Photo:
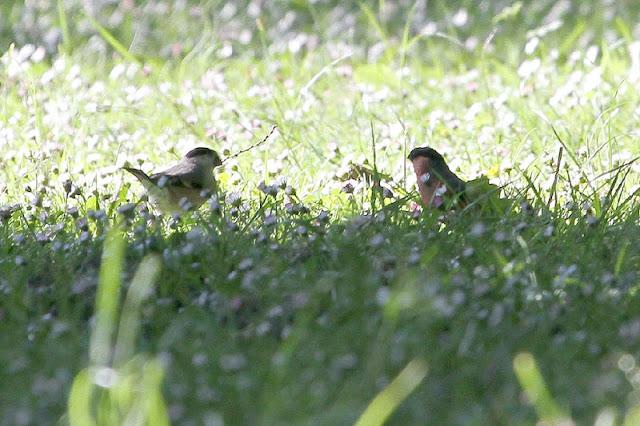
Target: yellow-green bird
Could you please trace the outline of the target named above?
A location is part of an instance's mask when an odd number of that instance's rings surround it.
[[[204,203],[217,188],[213,170],[223,163],[216,151],[205,147],[198,147],[189,151],[179,163],[163,171],[148,175],[139,169],[124,166],[125,170],[132,174],[140,181],[147,192],[150,200],[155,207],[163,213],[168,214],[181,213],[187,210],[196,209]]]

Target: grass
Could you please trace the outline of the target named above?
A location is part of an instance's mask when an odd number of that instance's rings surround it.
[[[107,424],[115,413],[150,413],[178,424],[378,424],[388,416],[388,424],[532,424],[572,418],[576,423],[633,424],[640,411],[638,372],[640,226],[637,76],[630,72],[636,6],[622,1],[605,7],[597,0],[559,12],[547,1],[495,4],[486,11],[468,1],[447,9],[449,2],[405,3],[279,2],[254,17],[239,6],[233,12],[217,2],[164,7],[154,1],[130,9],[104,7],[89,18],[77,2],[54,2],[50,9],[7,2],[0,27],[0,39],[8,48],[0,63],[0,148],[0,206],[5,206],[0,231],[0,424],[83,423],[90,417]],[[266,143],[231,160],[216,173],[223,192],[196,212],[177,220],[158,217],[144,205],[140,186],[118,168],[127,161],[149,171],[199,145],[211,146],[227,157],[261,140],[275,124],[279,130]],[[428,144],[439,149],[466,180],[487,175],[511,205],[503,214],[471,208],[442,217],[415,209],[414,180],[405,159],[410,148]],[[121,266],[104,267],[110,232],[120,222],[124,241]],[[47,45],[47,25],[61,26],[60,52]],[[117,375],[110,385],[90,375],[97,366]],[[28,11],[43,18],[32,26],[19,24]],[[161,259],[157,279],[154,272],[153,259]],[[45,49],[24,47],[29,40]]]

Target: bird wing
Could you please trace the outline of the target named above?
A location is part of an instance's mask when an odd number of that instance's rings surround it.
[[[433,167],[432,171],[436,177],[443,181],[448,189],[452,191],[455,195],[456,194],[464,195],[466,187],[465,181],[461,179],[452,171],[445,164],[438,167]]]
[[[157,186],[167,186],[188,188],[197,189],[205,189],[205,182],[201,173],[197,173],[191,168],[183,164],[178,164],[162,172],[156,173],[150,176],[150,178]]]

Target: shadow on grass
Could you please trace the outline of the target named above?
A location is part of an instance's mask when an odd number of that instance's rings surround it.
[[[174,422],[219,416],[232,423],[275,423],[279,422],[346,423],[355,421],[370,400],[416,356],[429,362],[429,374],[391,418],[402,425],[429,419],[430,424],[492,423],[510,424],[534,420],[534,410],[520,399],[521,391],[512,367],[515,355],[523,351],[533,354],[557,403],[577,421],[592,420],[601,408],[611,406],[623,411],[625,397],[633,388],[617,365],[621,355],[637,353],[640,330],[640,303],[637,298],[640,221],[638,207],[570,206],[552,211],[536,203],[514,207],[498,217],[472,210],[448,216],[444,225],[437,214],[415,216],[397,206],[377,214],[333,221],[326,213],[310,214],[306,208],[265,204],[238,215],[225,207],[206,210],[171,226],[145,218],[145,214],[130,214],[127,227],[126,275],[130,275],[143,256],[152,252],[161,254],[162,268],[155,293],[141,306],[139,351],[159,354],[166,362],[164,395]],[[94,214],[85,232],[76,227],[79,218],[44,242],[37,229],[17,235],[11,229],[17,218],[1,225],[4,237],[2,271],[2,362],[8,367],[1,392],[11,395],[2,411],[15,415],[38,400],[34,418],[63,411],[72,376],[85,365],[97,278],[97,264],[108,219]],[[91,238],[80,239],[81,232],[91,233]]]

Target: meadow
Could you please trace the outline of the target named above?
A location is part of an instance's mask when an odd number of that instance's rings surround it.
[[[640,6],[633,1],[334,1],[104,1],[3,1],[0,7],[0,424],[182,424],[186,425],[377,424],[481,425],[640,424],[640,202],[640,129]],[[162,217],[144,202],[141,185],[120,168],[128,163],[148,172],[175,161],[194,146],[209,146],[230,159],[215,172],[221,191],[197,211],[178,218]],[[407,155],[414,146],[438,148],[461,178],[487,176],[510,206],[498,214],[473,207],[449,213],[422,210]],[[278,130],[264,143],[254,147],[276,124]]]

